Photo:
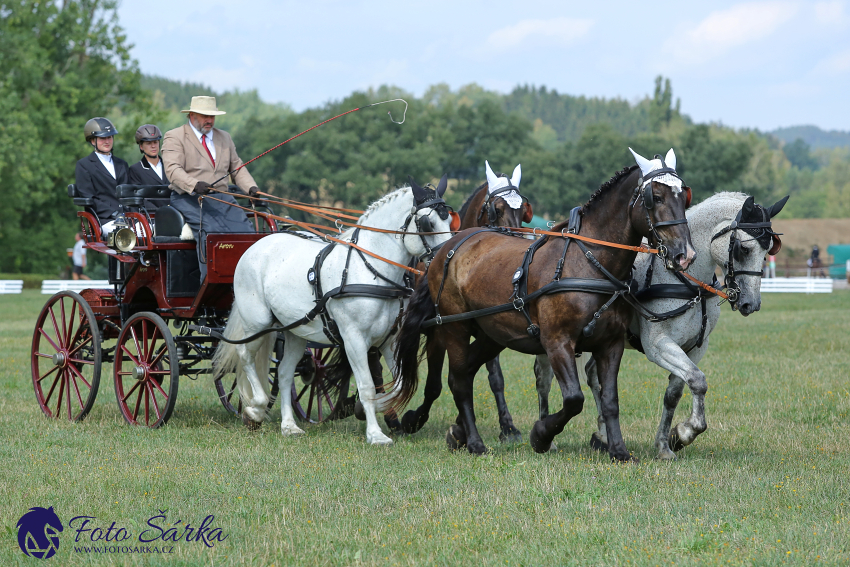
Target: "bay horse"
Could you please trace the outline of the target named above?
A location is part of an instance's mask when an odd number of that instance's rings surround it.
[[[515,228],[521,226],[523,222],[530,222],[533,217],[532,205],[517,192],[521,201],[510,203],[504,198],[514,188],[518,191],[521,178],[521,168],[518,164],[510,179],[504,174],[494,172],[485,160],[485,171],[488,181],[478,187],[462,206],[458,213],[461,219],[460,230],[485,226]],[[442,391],[442,373],[445,350],[428,334],[425,349],[428,364],[427,377],[423,391],[424,397],[422,404],[414,410],[409,410],[402,418],[400,428],[403,432],[410,434],[417,432],[428,422],[430,409]],[[518,442],[522,439],[521,433],[515,426],[504,396],[504,376],[497,356],[485,363],[488,373],[489,384],[495,398],[499,419],[501,441]],[[416,283],[417,288],[423,286],[427,289],[427,277],[418,277]]]
[[[337,238],[360,247],[337,245],[302,233],[284,232],[268,235],[250,247],[239,260],[234,275],[234,301],[224,334],[225,338],[242,344],[220,343],[213,360],[215,376],[236,370],[244,423],[253,430],[265,419],[268,399],[268,358],[279,332],[284,333],[284,351],[277,375],[281,401],[281,434],[292,435],[305,433],[295,423],[290,399],[295,368],[303,356],[308,341],[339,344],[340,371],[353,374],[366,417],[366,438],[370,444],[391,445],[393,441],[382,432],[375,415],[396,396],[408,400],[415,390],[401,386],[386,394],[377,395],[367,357],[369,348],[377,347],[386,358],[393,355],[390,338],[404,300],[410,291],[404,280],[406,263],[429,254],[446,239],[453,217],[442,197],[448,184],[444,175],[436,188],[418,186],[415,182],[395,190],[372,204],[358,220],[358,225],[390,232],[384,233],[352,227]],[[368,258],[363,251],[377,254],[389,262]]]
[[[619,427],[617,375],[625,343],[624,334],[633,314],[630,304],[620,300],[630,288],[621,281],[628,278],[642,237],[646,237],[658,248],[668,269],[685,270],[695,257],[684,213],[687,195],[675,170],[675,156],[671,150],[664,159],[647,160],[635,155],[641,167],[626,167],[598,189],[584,206],[575,208],[568,223],[557,224],[553,230],[565,236],[546,236],[528,247],[528,240],[485,229],[469,229],[454,236],[439,249],[429,269],[429,294],[418,288],[410,300],[396,347],[397,379],[404,385],[417,380],[419,334],[424,326],[448,352],[450,370],[450,386],[460,415],[447,434],[447,444],[453,449],[465,446],[472,455],[487,452],[476,426],[472,390],[474,376],[482,364],[507,348],[530,354],[546,354],[562,389],[563,409],[535,423],[529,437],[533,450],[544,453],[572,417],[581,413],[584,401],[575,360],[576,352],[590,352],[599,367],[603,415],[606,421],[609,453],[617,461],[631,460]],[[614,246],[584,242],[567,237],[567,230]]]
[[[705,374],[696,366],[708,350],[710,334],[719,320],[721,308],[718,296],[699,287],[679,274],[654,270],[654,256],[639,253],[635,265],[636,282],[641,290],[634,295],[647,309],[670,317],[654,323],[634,314],[627,335],[631,347],[644,353],[648,359],[669,373],[667,390],[663,398],[663,411],[655,439],[658,460],[676,460],[675,452],[692,443],[707,427],[705,416],[705,396],[708,387]],[[755,204],[753,197],[740,193],[726,192],[713,195],[686,212],[697,258],[688,271],[692,277],[717,289],[721,287],[714,274],[717,267],[721,268],[730,306],[746,317],[760,309],[761,264],[766,253],[775,255],[781,247],[779,236],[772,231],[771,221],[784,207],[788,196],[768,208]],[[599,412],[598,429],[591,437],[591,447],[601,451],[606,449],[607,435],[601,413],[601,393],[595,360],[586,362],[586,376]],[[544,356],[539,356],[535,367],[541,411],[548,396],[552,372]],[[686,384],[692,393],[691,416],[671,429],[674,414]]]

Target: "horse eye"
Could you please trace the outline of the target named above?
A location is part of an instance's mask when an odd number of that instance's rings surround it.
[[[653,195],[653,201],[656,203],[661,203],[663,199],[659,196]]]

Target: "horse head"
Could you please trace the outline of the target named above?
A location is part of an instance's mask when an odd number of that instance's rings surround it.
[[[459,219],[456,213],[450,209],[443,199],[447,186],[447,175],[444,174],[436,187],[430,184],[423,186],[418,185],[412,177],[408,177],[413,199],[413,203],[402,229],[405,233],[413,233],[418,234],[419,238],[408,238],[407,234],[403,237],[404,245],[413,256],[421,256],[431,254],[434,247],[449,239],[451,230],[456,230],[459,226]],[[444,233],[442,234],[426,234],[428,233]]]
[[[532,208],[529,202],[519,191],[519,187],[521,179],[521,165],[517,165],[510,178],[505,174],[493,172],[488,161],[485,160],[485,169],[488,186],[488,194],[479,213],[479,217],[486,213],[488,220],[487,224],[495,226],[520,227],[523,222],[530,222],[533,216]]]
[[[765,254],[774,255],[781,249],[781,241],[778,234],[772,231],[771,219],[781,211],[789,197],[787,196],[769,207],[756,204],[753,197],[748,196],[733,220],[727,225],[725,220],[718,228],[718,232],[712,237],[711,254],[715,262],[723,268],[727,290],[732,308],[747,316],[761,309],[760,287]]]
[[[668,270],[684,271],[694,261],[696,254],[692,244],[684,210],[689,206],[691,191],[683,183],[676,170],[676,157],[672,147],[663,159],[658,153],[652,160],[646,160],[629,147],[641,171],[641,176],[635,189],[631,206],[632,224],[659,250],[659,254]]]

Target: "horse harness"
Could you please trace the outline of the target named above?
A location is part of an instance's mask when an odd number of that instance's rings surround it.
[[[742,222],[743,207],[738,213],[735,219],[729,225],[713,235],[711,242],[731,231],[728,249],[728,260],[724,266],[726,272],[725,281],[726,293],[730,303],[734,309],[740,295],[740,286],[736,280],[736,276],[741,275],[762,276],[762,271],[746,270],[735,270],[733,261],[743,262],[743,250],[737,232],[741,230],[752,236],[764,249],[768,249],[768,255],[775,255],[781,248],[781,241],[773,230],[769,214],[761,205],[755,205],[755,209],[760,212],[763,221],[757,222]]]
[[[497,222],[497,212],[495,206],[496,200],[504,194],[507,194],[514,190],[521,198],[523,203],[528,202],[528,199],[520,193],[519,189],[511,184],[507,186],[499,189],[488,194],[487,199],[484,201],[476,219],[480,223],[481,218],[485,211],[487,212],[488,220],[488,225],[495,226]]]

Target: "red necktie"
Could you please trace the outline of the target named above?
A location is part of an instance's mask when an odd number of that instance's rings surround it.
[[[210,151],[206,141],[206,135],[202,135],[201,140],[204,147],[214,167],[215,167],[215,161]]]

